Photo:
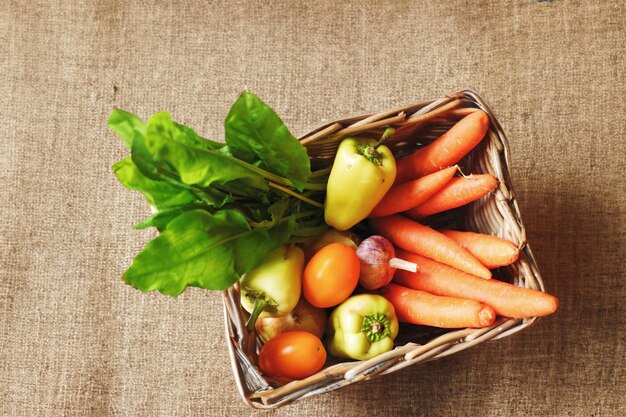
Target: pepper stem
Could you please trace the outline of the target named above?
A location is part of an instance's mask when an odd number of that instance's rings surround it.
[[[377,150],[379,146],[381,146],[387,138],[391,136],[396,130],[392,128],[387,128],[384,132],[380,140],[376,144],[372,145],[361,145],[356,148],[357,152],[376,165],[382,165],[382,161],[383,157],[381,153]]]
[[[389,335],[388,323],[389,323],[387,318],[384,314],[380,313],[374,313],[376,314],[366,315],[363,320],[363,325],[361,331],[365,333],[370,342],[375,342],[379,341],[383,339]]]
[[[248,332],[252,332],[254,330],[255,324],[259,316],[265,308],[267,304],[267,300],[261,297],[256,297],[251,314],[246,324],[246,328]]]
[[[395,129],[390,127],[384,131],[382,136],[380,140],[374,145],[374,149],[376,149],[384,143],[389,137],[395,133]]]

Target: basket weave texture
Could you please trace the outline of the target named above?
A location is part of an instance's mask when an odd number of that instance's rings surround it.
[[[478,109],[485,111],[490,117],[490,128],[484,140],[462,162],[462,169],[472,173],[489,173],[499,178],[499,186],[494,192],[456,212],[455,226],[508,239],[520,247],[520,256],[514,264],[501,268],[494,274],[497,278],[520,286],[544,291],[544,286],[534,258],[526,239],[526,234],[512,188],[509,169],[510,154],[506,136],[491,110],[477,93],[471,90],[465,90],[438,100],[424,102],[375,114],[349,118],[327,124],[300,138],[309,153],[313,167],[320,168],[331,166],[339,141],[348,136],[379,138],[386,127],[394,127],[396,131],[385,144],[399,157],[435,140],[462,117]],[[234,374],[239,393],[247,404],[256,408],[274,408],[302,398],[336,389],[363,380],[390,373],[412,365],[441,358],[490,340],[509,336],[535,323],[539,318],[519,319],[499,318],[492,326],[480,329],[444,330],[439,331],[428,328],[415,330],[399,335],[394,349],[369,360],[336,363],[307,378],[281,386],[265,379],[254,362],[259,344],[255,334],[248,334],[245,328],[246,317],[240,308],[238,288],[236,284],[223,293],[227,341]]]

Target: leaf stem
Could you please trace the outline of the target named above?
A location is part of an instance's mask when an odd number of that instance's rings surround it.
[[[269,186],[301,200],[306,203],[319,208],[324,208],[323,204],[308,198],[300,194],[273,182],[269,182]]]
[[[292,219],[298,220],[297,219],[313,216],[319,213],[319,210],[315,209],[310,209],[312,210],[301,211],[303,212],[297,213],[283,218],[279,221],[284,221]]]
[[[293,186],[293,184],[290,180],[272,173],[248,163],[233,156],[227,155],[211,149],[204,149],[189,145],[189,144],[177,141],[173,141],[181,146],[199,151],[204,153],[211,154],[218,154],[222,157],[225,157],[234,163],[256,173],[265,178],[271,181],[274,181],[283,185],[289,186]]]
[[[301,227],[294,231],[292,234],[297,237],[308,237],[317,236],[322,234],[330,227],[324,223],[323,225],[310,227]]]
[[[326,190],[327,186],[326,183],[313,183],[309,182],[305,184],[303,188],[306,190]]]
[[[215,202],[208,199],[206,193],[202,189],[184,183],[173,178],[169,177],[165,175],[160,175],[159,179],[160,178],[165,182],[176,187],[188,190],[201,200],[204,203],[211,207],[215,207]]]
[[[286,186],[294,186],[294,184],[289,180],[285,178],[269,172],[246,162],[233,158],[241,165],[253,171],[267,179]]]
[[[322,169],[312,172],[309,178],[314,178],[328,174],[331,172],[332,167],[330,167]]]
[[[258,174],[271,182],[284,186],[296,188],[295,184],[287,178],[277,175],[232,156],[221,154],[221,156],[225,156],[233,162],[245,168]],[[326,184],[306,183],[303,189],[320,190],[326,190]],[[215,150],[198,148],[181,142],[175,142],[179,145],[206,153],[217,153]],[[314,178],[330,172],[330,168],[323,169],[314,172],[309,176]]]

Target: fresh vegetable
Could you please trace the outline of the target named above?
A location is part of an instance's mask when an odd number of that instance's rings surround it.
[[[360,262],[355,250],[351,247],[340,243],[333,243],[323,248],[315,254],[305,267],[302,284],[304,297],[315,307],[324,308],[336,306],[348,298],[358,284],[360,269]]]
[[[268,106],[253,94],[243,93],[234,104],[225,121],[226,143],[218,143],[201,137],[188,127],[175,123],[167,113],[157,113],[144,124],[138,117],[121,110],[114,110],[109,119],[109,127],[120,136],[132,155],[113,165],[114,173],[125,187],[141,192],[156,212],[136,227],[156,227],[161,233],[141,251],[123,277],[125,282],[143,291],[155,290],[176,297],[188,286],[224,291],[243,275],[261,264],[270,252],[286,242],[309,240],[324,233],[328,228],[323,219],[323,206],[321,202],[325,195],[324,172],[311,174],[309,158],[305,149]],[[315,182],[308,181],[310,176],[315,178]]]
[[[367,360],[392,349],[394,340],[398,333],[399,327],[393,305],[383,297],[373,294],[360,294],[351,297],[338,306],[332,313],[329,320],[328,339],[329,352],[335,356],[363,360]]]
[[[159,207],[163,210],[167,208],[185,206],[190,205],[198,201],[198,197],[190,189],[178,188],[166,182],[153,180],[143,175],[134,163],[130,156],[114,164],[112,168],[114,173],[123,185],[129,189],[140,191],[144,196],[149,205],[153,207]]]
[[[277,336],[288,331],[296,330],[305,331],[313,334],[320,338],[322,337],[325,331],[327,318],[325,310],[313,306],[301,297],[294,309],[285,315],[273,317],[260,317],[256,322],[256,332],[265,343]]]
[[[278,316],[286,314],[292,311],[300,299],[302,274],[304,266],[304,254],[301,248],[294,245],[284,245],[270,253],[262,264],[243,276],[240,282],[240,299],[242,307],[251,314],[246,326],[251,332],[257,319],[262,314],[266,316]]]
[[[364,288],[372,290],[380,288],[388,284],[392,279],[397,268],[404,269],[414,272],[418,269],[418,265],[395,257],[395,250],[392,244],[382,236],[375,235],[367,238],[360,244],[356,252],[360,262],[360,273],[359,282]]]
[[[469,176],[453,178],[439,191],[419,206],[407,211],[406,214],[410,217],[418,220],[428,216],[465,205],[482,197],[495,189],[498,183],[497,178],[489,174],[478,174]]]
[[[392,303],[400,322],[444,328],[457,328],[472,327],[477,328],[489,326],[494,322],[496,315],[492,308],[476,301],[458,298],[437,296],[427,292],[415,290],[392,283],[381,290],[381,294]]]
[[[370,213],[369,217],[382,217],[402,212],[418,206],[427,200],[445,186],[451,180],[458,168],[456,165],[451,167],[435,172],[415,180],[402,183],[396,183],[387,193],[378,205]]]
[[[331,229],[317,239],[304,243],[303,248],[306,260],[310,260],[312,256],[324,247],[334,243],[341,243],[351,247],[356,250],[357,246],[358,236],[348,231],[338,231],[334,229]]]
[[[381,144],[393,130],[387,130],[379,142],[369,139],[345,138],[339,146],[328,181],[324,215],[326,223],[341,231],[349,229],[368,216],[368,215],[381,200],[393,184],[396,174],[395,160],[389,148]]]
[[[510,241],[494,236],[479,233],[471,232],[448,230],[443,230],[440,232],[452,239],[472,254],[486,267],[491,269],[512,264],[518,259],[519,253],[519,248]]]
[[[487,280],[468,274],[427,258],[404,251],[398,251],[399,255],[408,260],[419,263],[421,269],[415,273],[403,271],[398,271],[394,277],[394,281],[405,286],[443,296],[458,297],[482,302],[493,308],[498,315],[514,318],[524,318],[550,315],[558,309],[558,300],[553,296],[540,291],[520,287],[496,280]]]
[[[449,130],[435,141],[412,154],[398,160],[397,168],[398,172],[396,182],[401,183],[432,173],[457,163],[482,140],[489,128],[489,117],[484,111],[478,110],[466,116],[458,122]]]
[[[316,336],[310,333],[302,331],[290,331],[281,334],[273,338],[262,347],[259,355],[258,362],[261,369],[268,376],[282,383],[294,380],[303,379],[316,373],[322,368],[326,360],[326,351],[320,339]]]
[[[487,279],[491,277],[491,272],[468,252],[451,239],[432,228],[398,215],[394,215],[386,217],[369,219],[369,224],[374,231],[388,239],[397,246],[405,250],[423,255],[467,272]]]
[[[234,157],[252,164],[257,164],[262,168],[287,179],[294,185],[296,189],[301,191],[307,187],[307,179],[311,174],[309,158],[301,143],[294,137],[273,110],[253,94],[244,93],[232,106],[224,122],[226,142]],[[291,185],[280,177],[281,185]]]

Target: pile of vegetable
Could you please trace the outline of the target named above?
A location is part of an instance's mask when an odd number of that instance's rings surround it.
[[[112,166],[122,185],[142,193],[154,212],[135,228],[154,227],[160,232],[136,257],[122,279],[139,290],[177,296],[190,286],[220,291],[238,283],[242,308],[249,313],[246,329],[256,332],[263,342],[258,355],[258,365],[268,378],[281,383],[308,377],[324,367],[328,354],[338,358],[365,360],[392,349],[401,323],[447,328],[484,327],[492,325],[497,316],[516,318],[544,316],[557,311],[558,299],[543,292],[523,288],[492,278],[492,269],[515,263],[520,249],[507,240],[470,231],[438,230],[429,226],[429,217],[462,206],[493,192],[499,180],[488,174],[463,175],[456,164],[482,140],[489,128],[489,116],[479,109],[463,118],[437,140],[398,160],[384,142],[395,132],[390,127],[379,139],[345,138],[339,146],[331,168],[312,171],[308,153],[271,108],[253,94],[243,93],[235,102],[225,120],[225,144],[205,139],[189,128],[173,121],[167,113],[157,113],[145,122],[125,111],[115,110],[108,121],[130,152],[130,156]]]

